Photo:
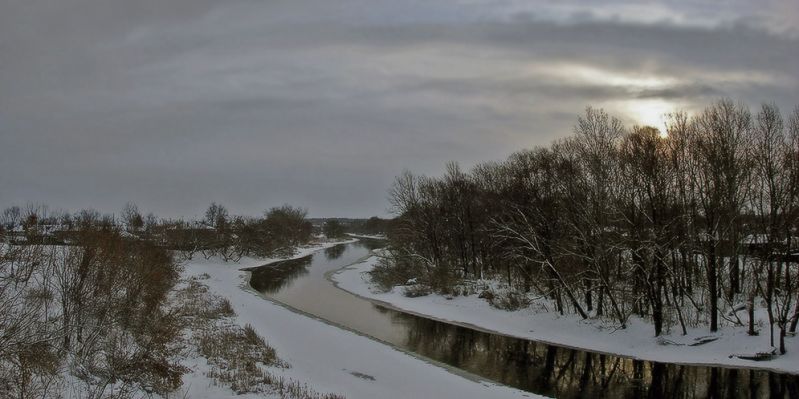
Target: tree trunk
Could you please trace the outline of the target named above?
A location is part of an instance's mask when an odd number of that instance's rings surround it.
[[[754,301],[755,297],[754,293],[754,289],[750,293],[747,300],[748,324],[748,335],[753,336],[757,335],[754,325],[754,306],[755,308]]]
[[[781,325],[780,328],[780,334],[779,351],[782,356],[786,353],[785,341],[786,333],[785,325]]]
[[[770,337],[770,344],[773,348],[774,344],[774,335],[773,331],[774,327],[773,301],[774,281],[774,273],[773,266],[770,262],[767,266],[767,281],[766,296],[767,312],[769,321]]]
[[[603,316],[604,314],[604,305],[603,307],[604,299],[604,291],[605,289],[603,285],[600,285],[598,292],[596,304],[596,315],[599,316]]]
[[[554,267],[550,261],[546,261],[547,267],[551,276],[558,280],[559,283],[566,293],[567,296],[572,304],[583,319],[587,319],[588,316],[576,299],[576,298],[571,290]]]
[[[674,305],[678,315],[678,320],[679,320],[682,331],[682,335],[687,335],[687,332],[686,325],[680,304],[678,304],[677,291],[678,290],[674,289],[673,288],[672,293]]]
[[[655,330],[655,335],[658,336],[662,334],[663,320],[663,301],[662,294],[665,283],[664,282],[665,277],[664,266],[661,255],[659,250],[656,251],[654,256],[655,268],[655,280],[653,296],[653,319]]]
[[[714,243],[711,243],[708,251],[707,268],[707,275],[709,296],[710,314],[710,331],[715,333],[718,329],[718,293],[717,282],[718,280],[717,275],[715,247]]]
[[[796,332],[797,325],[799,322],[799,294],[797,294],[797,302],[795,308],[790,325],[789,331],[792,333]]]

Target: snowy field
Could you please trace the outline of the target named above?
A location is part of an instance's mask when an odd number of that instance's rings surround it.
[[[447,298],[438,294],[412,298],[402,295],[403,287],[395,287],[392,291],[383,293],[369,283],[367,272],[371,270],[379,258],[374,256],[365,261],[347,268],[333,275],[332,279],[341,288],[357,295],[388,304],[398,309],[432,318],[516,337],[645,360],[686,364],[737,366],[751,367],[799,374],[799,338],[786,337],[787,354],[768,361],[755,361],[731,358],[730,354],[747,354],[770,350],[767,319],[765,312],[755,313],[762,318],[763,325],[759,336],[753,337],[748,336],[745,327],[735,328],[729,327],[711,335],[707,329],[689,330],[685,337],[675,330],[671,334],[657,338],[653,336],[653,328],[638,318],[631,318],[626,329],[618,330],[594,320],[583,321],[576,315],[561,316],[555,312],[537,312],[530,308],[510,312],[493,308],[484,300],[475,295]],[[696,346],[688,346],[701,337],[718,337],[715,341]]]
[[[206,274],[210,276],[202,281],[210,287],[211,292],[229,299],[236,314],[236,322],[241,325],[248,323],[277,351],[277,355],[292,366],[287,369],[270,369],[274,374],[305,383],[318,392],[343,394],[347,399],[371,398],[514,398],[539,396],[489,382],[468,379],[383,344],[312,318],[301,315],[265,299],[247,285],[248,273],[238,269],[263,265],[271,260],[245,258],[237,262],[224,262],[218,259],[205,260],[201,258],[186,262],[183,278]],[[230,389],[214,385],[202,372],[208,368],[203,359],[190,359],[186,362],[194,371],[184,376],[184,391],[187,398],[213,398],[228,397],[245,398],[265,397],[261,395],[237,395]],[[328,243],[302,249],[295,257],[300,257],[336,244]]]

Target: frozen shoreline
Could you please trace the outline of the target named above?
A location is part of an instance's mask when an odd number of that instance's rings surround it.
[[[457,375],[445,369],[412,356],[392,347],[293,311],[263,298],[247,285],[249,273],[239,269],[263,265],[280,259],[260,259],[244,258],[237,262],[225,262],[213,258],[209,260],[197,259],[185,263],[183,278],[206,274],[211,277],[204,280],[212,292],[228,299],[236,313],[235,320],[240,325],[251,324],[291,367],[285,370],[269,369],[272,373],[305,383],[318,392],[342,394],[349,399],[366,398],[412,398],[416,397],[461,398],[473,397],[498,398],[541,397],[530,393],[485,381],[474,381]],[[210,381],[195,372],[185,380],[189,397],[263,397],[263,395],[236,395],[231,389],[208,385]],[[298,258],[341,243],[335,242],[303,248],[291,258]]]
[[[786,337],[787,354],[768,361],[754,361],[728,357],[732,354],[751,353],[769,350],[768,324],[764,325],[759,336],[751,337],[747,335],[745,327],[735,328],[727,327],[712,335],[705,329],[689,329],[688,335],[683,336],[673,329],[671,334],[656,339],[653,335],[651,326],[638,318],[631,318],[626,330],[618,330],[594,320],[584,321],[573,315],[561,316],[555,312],[536,312],[529,308],[511,312],[493,308],[484,300],[475,295],[448,299],[440,294],[411,298],[403,296],[401,287],[396,287],[388,293],[382,293],[369,283],[366,273],[371,270],[378,258],[373,256],[363,262],[344,268],[329,277],[340,288],[356,295],[382,303],[401,311],[485,331],[567,347],[645,360],[690,365],[700,365],[730,367],[741,367],[799,374],[799,338]],[[687,346],[696,339],[707,336],[718,337],[716,341],[697,346]],[[766,312],[760,312],[759,316],[764,317]]]

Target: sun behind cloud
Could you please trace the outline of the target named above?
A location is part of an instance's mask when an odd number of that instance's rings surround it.
[[[621,110],[626,113],[629,118],[639,125],[651,126],[659,130],[661,137],[666,138],[667,134],[665,127],[665,115],[680,109],[680,104],[663,99],[634,99],[625,102]]]

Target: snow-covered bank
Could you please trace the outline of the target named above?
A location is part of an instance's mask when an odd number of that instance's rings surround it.
[[[344,269],[331,277],[339,287],[357,295],[389,304],[398,309],[444,321],[470,326],[511,336],[645,360],[685,364],[695,364],[758,368],[799,374],[799,338],[786,337],[787,354],[765,362],[730,358],[730,354],[753,353],[770,350],[767,321],[763,326],[760,336],[753,337],[747,336],[745,328],[726,328],[712,335],[717,340],[696,346],[689,346],[700,338],[711,335],[704,329],[690,330],[687,336],[675,333],[657,338],[653,337],[651,326],[636,318],[630,320],[626,329],[620,330],[604,326],[597,320],[582,321],[578,316],[561,316],[555,312],[537,312],[530,308],[510,312],[493,308],[484,300],[475,295],[450,298],[438,295],[410,298],[403,295],[401,287],[396,287],[390,292],[382,293],[369,283],[367,272],[372,270],[378,259],[375,255],[363,262]]]
[[[226,263],[218,259],[197,259],[186,263],[182,277],[201,276],[212,292],[229,300],[236,314],[235,319],[240,325],[249,324],[275,348],[279,357],[290,364],[292,368],[271,370],[274,374],[305,383],[318,392],[339,393],[350,399],[365,398],[502,398],[538,397],[532,394],[492,383],[472,381],[373,340],[291,311],[262,297],[247,286],[248,273],[239,269],[266,264],[269,260],[245,258],[237,262]],[[192,383],[187,388],[187,396],[194,398],[221,397],[256,397],[235,395],[231,389],[209,386],[210,381],[195,373],[187,378]],[[311,248],[304,248],[295,258],[337,244],[327,243]],[[195,369],[202,370],[201,363]]]
[[[385,240],[387,239],[386,235],[381,234],[373,235],[365,234],[361,234],[347,233],[347,237],[348,236],[356,238],[372,239],[379,240]]]

